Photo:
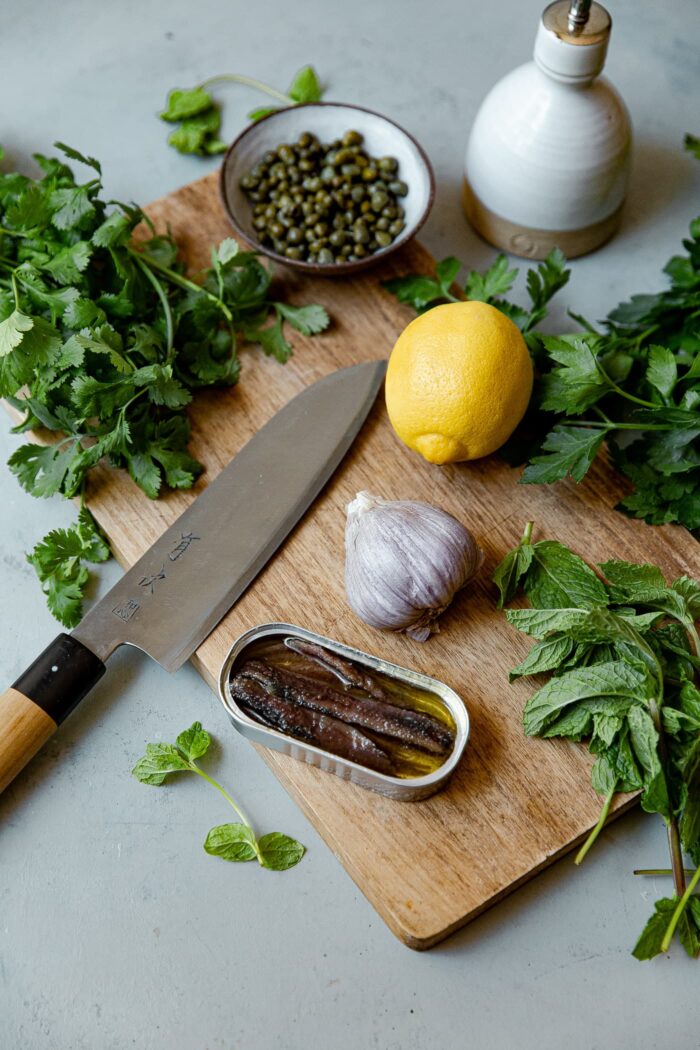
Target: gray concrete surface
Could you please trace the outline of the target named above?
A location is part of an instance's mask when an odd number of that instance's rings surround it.
[[[628,953],[655,899],[669,886],[633,878],[631,868],[664,863],[664,833],[656,819],[635,813],[616,822],[580,871],[567,858],[428,955],[416,955],[397,943],[261,761],[227,725],[218,704],[189,666],[172,678],[136,653],[117,654],[103,684],[0,800],[0,1047],[4,1050],[217,1050],[243,1047],[288,1050],[320,1045],[339,1050],[482,1050],[646,1050],[697,1047],[697,965],[678,953],[641,966]],[[248,72],[283,87],[299,65],[312,60],[328,84],[329,97],[376,107],[406,125],[424,144],[435,163],[439,195],[423,239],[436,254],[452,252],[479,266],[494,255],[463,222],[458,202],[463,149],[480,97],[500,75],[529,56],[540,9],[538,2],[311,0],[249,4],[219,0],[100,3],[2,0],[1,132],[10,164],[30,168],[29,156],[60,138],[103,159],[107,195],[147,202],[213,167],[215,162],[179,157],[165,146],[166,129],[154,118],[167,91],[224,71]],[[572,281],[560,298],[559,316],[570,306],[597,319],[627,293],[654,289],[698,205],[698,167],[679,148],[684,131],[698,128],[698,29],[696,4],[622,0],[611,5],[616,26],[607,70],[628,101],[636,131],[635,170],[622,232],[604,251],[575,263]],[[139,785],[128,773],[146,740],[168,739],[199,717],[219,741],[210,767],[238,793],[259,825],[297,835],[309,848],[300,867],[280,876],[206,857],[199,844],[210,824],[229,819],[225,807],[205,785],[184,780],[160,791]],[[10,682],[56,631],[23,552],[49,528],[72,521],[71,506],[31,499],[0,467],[0,670]],[[258,95],[235,88],[222,90],[226,137],[237,132]],[[0,425],[0,456],[4,462],[18,441]],[[119,575],[113,564],[101,573],[101,590]]]

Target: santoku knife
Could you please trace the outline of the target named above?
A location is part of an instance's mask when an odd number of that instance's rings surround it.
[[[373,404],[385,373],[386,361],[374,361],[339,370],[309,386],[278,411],[106,595],[87,614],[71,634],[60,634],[0,699],[0,791],[4,789],[105,672],[105,662],[121,644],[136,645],[172,673],[185,662],[254,579],[321,490],[347,452]]]

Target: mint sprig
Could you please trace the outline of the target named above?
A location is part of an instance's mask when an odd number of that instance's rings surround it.
[[[198,765],[196,761],[207,753],[211,743],[211,737],[198,721],[178,736],[175,744],[153,743],[146,744],[146,752],[131,771],[139,782],[154,786],[161,786],[171,774],[189,772],[198,775],[218,791],[239,817],[238,822],[221,824],[211,828],[206,837],[203,848],[211,855],[233,862],[245,862],[255,860],[263,867],[273,870],[286,870],[296,865],[303,858],[305,847],[296,840],[280,832],[271,832],[257,838],[251,824],[241,807],[218,782]]]
[[[553,540],[533,541],[533,524],[529,523],[519,545],[509,552],[494,572],[502,607],[523,593],[531,607],[505,611],[510,624],[537,640],[523,661],[511,672],[510,679],[543,674],[551,675],[527,701],[523,714],[524,731],[529,736],[586,741],[595,759],[591,774],[592,786],[603,798],[599,820],[575,859],[579,864],[589,852],[605,824],[615,793],[640,791],[643,810],[660,815],[667,827],[675,896],[659,901],[633,952],[642,960],[667,950],[675,934],[687,952],[695,957],[700,946],[700,897],[695,892],[700,876],[699,866],[686,887],[683,852],[700,866],[700,645],[696,623],[700,615],[700,583],[684,575],[669,584],[657,566],[611,559],[593,568],[565,546]]]
[[[220,139],[221,113],[220,106],[207,89],[214,84],[228,82],[250,87],[272,97],[282,105],[258,107],[248,114],[248,119],[256,121],[284,107],[319,101],[323,93],[317,74],[313,66],[306,65],[296,73],[285,94],[261,81],[241,74],[223,74],[209,78],[201,84],[189,89],[174,89],[169,92],[165,109],[159,114],[162,120],[179,125],[169,134],[168,144],[183,154],[197,154],[201,156],[208,156],[225,151],[228,145]]]

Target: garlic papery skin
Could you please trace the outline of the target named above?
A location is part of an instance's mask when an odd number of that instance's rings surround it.
[[[448,606],[456,594],[475,574],[484,558],[470,532],[453,516],[429,504],[416,501],[386,501],[363,491],[347,506],[345,581],[347,600],[352,610],[366,623],[373,627],[405,632],[416,640],[425,641],[436,627],[435,620]]]

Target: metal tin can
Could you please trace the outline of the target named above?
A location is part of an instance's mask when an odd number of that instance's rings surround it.
[[[451,688],[438,680],[395,664],[294,625],[282,623],[270,623],[257,626],[245,632],[234,642],[225,659],[219,677],[219,695],[233,725],[241,734],[257,744],[276,750],[361,786],[399,801],[414,801],[428,797],[444,786],[460,761],[468,740],[470,726],[468,713],[464,702]],[[229,682],[236,665],[252,643],[276,635],[314,642],[352,662],[433,694],[444,704],[453,719],[456,730],[452,749],[440,767],[426,775],[409,778],[400,778],[375,771],[265,726],[250,718],[237,704],[231,693]]]

